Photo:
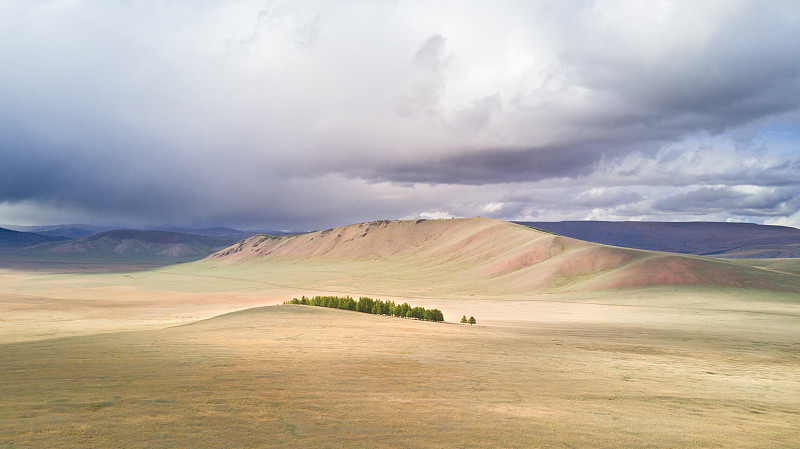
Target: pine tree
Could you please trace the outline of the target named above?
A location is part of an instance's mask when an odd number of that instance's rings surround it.
[[[460,321],[460,323],[464,324],[468,323],[468,321],[465,315],[462,315],[462,317]]]
[[[472,325],[476,324],[476,318],[475,320],[474,316],[470,316],[470,317],[468,321],[470,325]]]

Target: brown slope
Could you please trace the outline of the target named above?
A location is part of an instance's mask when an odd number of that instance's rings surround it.
[[[215,260],[226,264],[251,263],[261,260],[290,260],[296,263],[344,260],[364,263],[363,275],[411,279],[441,279],[444,284],[465,286],[476,291],[506,294],[538,291],[625,288],[658,285],[700,285],[800,291],[798,278],[700,257],[629,249],[596,244],[542,232],[523,226],[485,217],[449,220],[379,221],[350,225],[302,235],[278,237],[258,235],[212,255]],[[377,272],[375,267],[377,261],[384,263]]]

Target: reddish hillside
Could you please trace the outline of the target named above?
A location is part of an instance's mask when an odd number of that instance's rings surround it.
[[[541,232],[524,226],[488,218],[470,218],[451,220],[380,221],[350,225],[302,235],[277,237],[258,234],[210,256],[223,263],[254,263],[260,260],[323,261],[344,260],[366,264],[363,272],[375,276],[401,276],[411,279],[441,279],[452,284],[473,285],[476,290],[503,293],[523,293],[527,291],[624,288],[657,285],[702,285],[787,290],[800,290],[799,277],[699,257],[612,247]],[[374,267],[379,260],[381,269],[376,272]]]

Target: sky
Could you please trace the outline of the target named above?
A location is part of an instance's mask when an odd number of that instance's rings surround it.
[[[0,223],[23,225],[71,223],[130,226],[225,226],[272,229],[316,229],[378,219],[479,216],[536,221],[585,220],[738,221],[800,226],[800,4],[796,0],[586,1],[569,0],[485,1],[322,0],[272,1],[176,1],[0,0]]]

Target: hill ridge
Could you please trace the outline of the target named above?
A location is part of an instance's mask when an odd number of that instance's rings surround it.
[[[30,232],[18,231],[4,228],[0,228],[0,250],[10,250],[27,247],[43,243],[68,240],[66,238],[49,236]]]
[[[374,276],[390,276],[394,273],[406,273],[411,279],[442,279],[454,285],[472,285],[475,291],[497,291],[507,293],[628,288],[658,285],[704,285],[724,287],[800,291],[800,284],[795,277],[699,256],[633,249],[592,243],[544,232],[522,225],[489,218],[476,217],[464,219],[375,221],[343,226],[296,236],[255,236],[211,255],[208,259],[224,264],[257,263],[261,260],[319,261],[345,259],[362,263],[364,273]],[[388,264],[388,273],[383,273],[367,267],[378,262]],[[354,272],[355,277],[368,275]]]
[[[69,263],[86,262],[112,262],[155,263],[159,264],[191,261],[200,259],[233,243],[234,239],[223,239],[168,231],[126,230],[105,231],[74,239],[45,242],[4,253],[4,258],[13,261],[65,262]]]
[[[563,221],[559,222],[515,222],[550,232],[583,240],[605,244],[631,248],[711,256],[723,258],[787,258],[800,257],[800,229],[784,226],[746,223],[708,222],[662,222],[640,221]]]

